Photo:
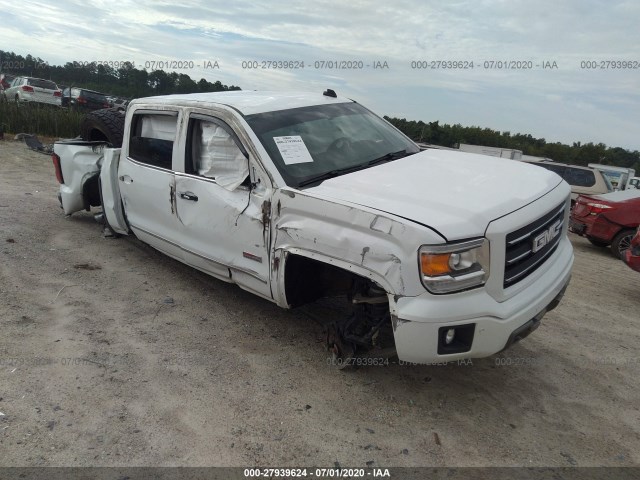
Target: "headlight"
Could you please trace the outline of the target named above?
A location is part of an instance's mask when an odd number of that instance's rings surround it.
[[[424,245],[419,249],[418,258],[422,284],[431,292],[438,294],[460,291],[481,286],[485,283],[489,275],[489,242],[484,238],[464,242],[441,245]]]

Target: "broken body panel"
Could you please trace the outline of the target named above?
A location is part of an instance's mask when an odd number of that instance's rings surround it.
[[[124,148],[71,154],[62,143],[54,146],[72,182],[61,185],[62,204],[66,214],[82,209],[82,179],[101,167],[102,202],[106,219],[114,231],[123,234],[132,232],[143,241],[185,263],[288,308],[317,298],[307,290],[317,284],[319,292],[338,288],[342,280],[362,279],[386,296],[389,321],[399,359],[412,362],[425,363],[486,356],[496,353],[534,329],[546,311],[555,307],[569,280],[574,255],[566,235],[570,188],[548,170],[485,156],[431,150],[331,179],[304,189],[287,185],[260,140],[237,108],[273,108],[273,95],[260,100],[254,91],[245,96],[209,95],[149,98],[133,101],[126,114]],[[189,171],[189,156],[193,122],[209,116],[225,124],[246,153],[249,176],[248,181],[231,190]],[[422,246],[446,247],[471,239],[485,239],[489,252],[486,279],[481,285],[446,294],[435,294],[423,285],[419,252]],[[134,114],[152,111],[174,112],[177,118],[171,168],[154,168],[133,158],[127,139],[133,135]],[[505,288],[510,233],[533,228],[527,235],[549,228],[540,218],[561,208],[562,214],[544,239],[551,243],[543,258],[526,251],[530,237],[524,239],[518,256],[531,264],[521,280]],[[286,108],[329,101],[292,96],[285,99]],[[457,351],[443,344],[443,332],[458,328]],[[226,104],[235,97],[245,99],[236,106]],[[357,304],[353,290],[347,290],[347,297]],[[364,302],[380,303],[379,297]]]

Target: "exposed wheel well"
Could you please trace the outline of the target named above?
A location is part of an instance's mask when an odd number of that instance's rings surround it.
[[[100,196],[99,185],[99,181],[100,173],[98,172],[88,179],[86,181],[83,185],[83,197],[85,204],[85,208],[88,212],[91,206],[101,206],[102,204]]]
[[[350,359],[357,356],[366,356],[374,353],[382,357],[395,356],[395,345],[387,294],[383,288],[370,279],[339,267],[299,255],[291,254],[287,258],[285,268],[285,291],[288,304],[293,307],[309,303],[324,297],[344,297],[346,310],[342,312],[338,309],[328,323],[324,323],[326,334],[326,345],[338,367],[343,368],[351,364]]]
[[[314,301],[327,296],[336,295],[342,292],[347,293],[351,290],[354,279],[352,274],[334,266],[305,257],[297,255],[288,255],[285,267],[285,289],[287,301],[292,307],[297,307]]]
[[[295,307],[309,303],[324,297],[337,296],[344,294],[349,297],[357,291],[373,291],[380,295],[385,294],[384,289],[370,279],[336,266],[300,255],[290,254],[287,258],[285,266],[285,290],[287,301],[290,306]]]

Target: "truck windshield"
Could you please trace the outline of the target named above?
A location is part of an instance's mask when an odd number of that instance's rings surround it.
[[[350,102],[307,107],[250,115],[245,118],[274,162],[287,185],[295,187],[312,186],[326,179],[369,167],[416,153],[420,150],[414,143],[383,120],[355,102]]]

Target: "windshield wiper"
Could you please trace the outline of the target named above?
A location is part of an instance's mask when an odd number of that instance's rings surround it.
[[[370,165],[364,164],[366,165],[360,165],[331,170],[320,175],[305,180],[298,183],[298,188],[306,186],[310,184],[315,183],[321,182],[327,179],[333,178],[347,173],[351,173],[368,167]]]
[[[316,183],[345,174],[368,168],[377,164],[382,163],[401,158],[410,154],[405,149],[395,152],[391,152],[363,164],[332,170],[311,178],[302,181],[298,183],[298,188],[306,186],[310,184]]]
[[[387,162],[393,160],[399,159],[412,154],[407,152],[407,149],[406,149],[395,152],[391,152],[384,155],[368,162],[365,166],[372,166],[381,163]]]

